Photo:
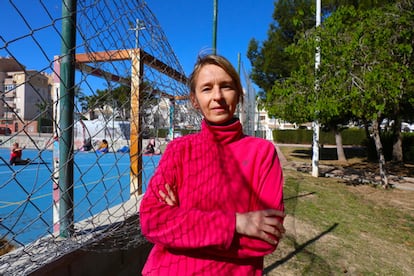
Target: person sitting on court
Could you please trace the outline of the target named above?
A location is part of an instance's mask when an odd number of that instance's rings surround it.
[[[117,150],[118,153],[128,153],[130,150],[128,146],[129,145],[126,145]]]
[[[10,165],[24,165],[30,162],[30,159],[22,159],[22,152],[24,148],[25,150],[25,146],[21,147],[19,147],[19,145],[16,141],[12,146],[10,156]]]
[[[160,149],[156,149],[155,144],[156,146],[155,140],[154,138],[150,139],[150,140],[143,153],[145,154],[143,155],[159,155],[161,154],[161,150]]]
[[[98,148],[96,151],[98,153],[107,153],[108,151],[108,143],[106,139],[103,139]]]
[[[151,138],[153,139],[150,139],[149,143],[148,143],[144,152],[144,154],[154,154],[155,152],[155,139]]]
[[[90,151],[92,148],[91,138],[88,138],[84,140],[83,143],[83,144],[80,150],[83,151]]]

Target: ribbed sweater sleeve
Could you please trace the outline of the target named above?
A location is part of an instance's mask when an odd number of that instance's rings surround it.
[[[183,178],[180,168],[181,151],[179,148],[180,143],[171,143],[167,148],[154,175],[149,183],[148,189],[145,194],[141,203],[140,214],[142,229],[142,233],[146,236],[148,240],[156,244],[160,244],[168,248],[179,249],[187,249],[207,247],[213,247],[219,249],[228,249],[233,239],[235,224],[235,213],[230,211],[212,210],[205,211],[195,208],[184,208],[180,205],[171,207],[162,201],[159,195],[159,190],[165,191],[165,184],[167,183],[174,187],[174,189],[179,189],[177,182]],[[190,183],[184,183],[182,185],[192,184]]]
[[[261,164],[260,169],[257,170],[257,182],[255,182],[255,193],[252,197],[248,211],[271,209],[276,209],[284,212],[283,197],[283,178],[281,166],[274,146],[267,143],[258,149],[257,158],[262,159],[255,161],[259,164]],[[238,257],[245,258],[243,257],[262,256],[272,253],[276,249],[277,245],[272,245],[262,240],[244,236],[237,235],[238,240]],[[283,218],[279,220],[283,223]]]

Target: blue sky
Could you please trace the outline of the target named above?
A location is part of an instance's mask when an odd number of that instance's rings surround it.
[[[199,1],[183,0],[166,1],[162,0],[147,0],[147,4],[159,21],[169,41],[185,71],[187,75],[190,74],[198,53],[204,49],[212,49],[213,19],[213,0],[203,0]],[[262,41],[267,38],[267,32],[272,21],[272,15],[274,8],[274,0],[218,0],[217,52],[217,53],[225,56],[232,62],[234,66],[237,66],[237,55],[240,53],[242,61],[247,70],[250,68],[250,63],[246,56],[249,41],[253,38]]]
[[[50,60],[60,52],[60,42],[51,39],[47,31],[52,30],[50,17],[40,5],[43,1],[47,6],[47,10],[53,18],[61,18],[61,0],[14,0],[10,2],[1,1],[2,11],[0,18],[0,49],[0,56],[13,55],[29,69],[46,70],[50,64]],[[186,74],[190,74],[197,55],[202,51],[211,50],[213,33],[213,0],[201,0],[197,1],[185,0],[146,0],[147,4],[159,22],[166,36]],[[239,52],[243,64],[247,71],[250,71],[250,63],[246,56],[249,41],[253,38],[262,41],[267,38],[267,32],[272,21],[272,15],[274,8],[274,0],[218,0],[217,53],[226,56],[236,68]],[[30,30],[37,30],[34,34],[30,36]],[[15,5],[21,14],[21,16],[11,4]],[[60,21],[55,24],[61,28]],[[4,49],[8,49],[9,53]]]

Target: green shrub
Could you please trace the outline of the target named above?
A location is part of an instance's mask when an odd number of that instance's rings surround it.
[[[364,129],[358,128],[350,128],[342,130],[342,134],[343,144],[346,145],[362,145],[363,141],[366,140],[366,134]]]
[[[402,133],[402,146],[403,156],[404,162],[410,163],[414,163],[414,133]],[[383,149],[384,157],[386,161],[391,161],[392,159],[393,141],[393,137],[391,132],[382,132],[381,135],[381,141]],[[374,140],[371,137],[369,140],[365,140],[363,144],[366,148],[367,154],[368,159],[372,161],[378,160],[378,155],[376,149]]]
[[[410,163],[414,163],[414,133],[403,133],[403,145],[402,143],[403,152],[404,162]]]
[[[312,144],[313,138],[313,131],[305,129],[298,129],[294,130],[274,130],[273,133],[274,141],[279,143],[298,144]],[[355,128],[350,128],[342,131],[342,141],[344,145],[362,145],[365,139],[365,132],[363,129]],[[335,138],[333,132],[329,131],[320,131],[320,144],[332,145],[336,145]]]
[[[169,133],[169,129],[158,129],[157,135],[154,134],[154,136],[161,138],[165,138],[167,137]],[[200,131],[196,129],[176,129],[173,131],[180,131],[182,135],[185,135],[193,133]]]
[[[167,134],[168,136],[168,132],[169,130],[167,129],[158,129],[157,137],[162,138],[166,138]]]
[[[37,131],[40,133],[52,133],[53,131],[53,120],[48,118],[39,118],[38,120]]]

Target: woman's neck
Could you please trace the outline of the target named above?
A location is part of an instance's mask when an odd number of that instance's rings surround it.
[[[208,125],[215,126],[226,126],[232,124],[238,120],[238,118],[234,117],[233,118],[223,123],[218,124],[211,122],[207,120],[205,120]]]

